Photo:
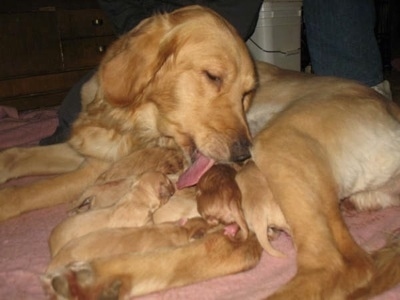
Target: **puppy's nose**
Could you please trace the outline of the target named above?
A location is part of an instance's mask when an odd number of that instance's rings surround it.
[[[231,161],[236,162],[240,162],[245,160],[251,157],[250,149],[251,143],[247,138],[243,138],[233,144],[231,148]]]

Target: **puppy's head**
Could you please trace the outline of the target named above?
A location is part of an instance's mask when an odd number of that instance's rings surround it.
[[[146,119],[148,133],[172,138],[184,152],[188,160],[194,161],[198,156],[208,160],[208,167],[215,161],[239,161],[250,157],[249,147],[251,139],[244,112],[248,109],[256,83],[255,67],[244,43],[231,25],[211,10],[197,6],[189,6],[169,14],[157,15],[144,21],[114,44],[104,58],[99,71],[99,80],[106,99],[113,105],[138,110],[151,106],[151,109],[146,109]]]
[[[243,240],[247,238],[248,234],[248,227],[242,210],[241,201],[241,192],[235,180],[236,171],[228,165],[215,165],[207,171],[199,181],[196,188],[196,197],[198,210],[201,216],[208,221],[210,225],[216,225],[220,223],[227,225],[235,223],[239,226],[240,232],[234,236]]]
[[[141,174],[134,186],[136,192],[141,194],[136,199],[143,199],[143,202],[151,208],[149,209],[153,212],[161,206],[165,204],[172,196],[174,194],[175,190],[174,186],[167,176],[160,172],[150,171]]]

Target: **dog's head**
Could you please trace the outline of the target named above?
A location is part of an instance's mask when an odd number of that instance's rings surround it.
[[[254,64],[244,43],[231,25],[211,10],[198,6],[189,6],[169,14],[157,15],[145,20],[110,48],[100,67],[99,77],[105,98],[113,105],[138,110],[144,107],[153,107],[146,110],[146,118],[151,119],[148,123],[148,130],[163,136],[172,138],[191,161],[201,156],[203,164],[197,165],[211,165],[213,161],[242,161],[250,156],[249,148],[251,139],[245,117],[245,113],[249,106],[256,83]]]

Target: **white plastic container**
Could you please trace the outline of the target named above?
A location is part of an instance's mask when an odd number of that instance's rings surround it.
[[[255,31],[247,42],[248,48],[255,59],[271,63],[285,69],[300,70],[301,66],[301,58],[300,54],[301,42],[301,14],[302,0],[292,1],[269,0],[264,2],[261,7],[258,20]]]

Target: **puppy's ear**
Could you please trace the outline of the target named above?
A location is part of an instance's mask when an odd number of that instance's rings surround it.
[[[93,203],[95,199],[95,194],[84,199],[76,206],[68,211],[68,215],[70,216],[82,213],[89,211],[92,207]]]
[[[110,47],[100,65],[99,72],[99,78],[105,98],[109,102],[115,105],[122,106],[132,104],[135,100],[149,84],[171,53],[173,48],[166,45],[164,41],[171,27],[168,17],[163,15],[157,15],[143,21],[134,29],[123,36]]]

